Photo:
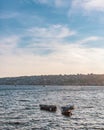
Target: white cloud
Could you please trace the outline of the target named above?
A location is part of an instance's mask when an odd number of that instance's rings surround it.
[[[76,35],[77,32],[73,30],[72,30],[66,26],[60,25],[52,25],[48,27],[41,27],[43,28],[37,27],[33,27],[35,28],[28,29],[26,35],[30,37],[31,37],[31,41],[28,43],[31,43],[26,46],[29,48],[33,48],[34,54],[36,51],[39,55],[40,52],[40,54],[42,53],[46,54],[45,53],[47,54],[47,50],[49,52],[50,50],[50,53],[57,50],[56,49],[57,44],[64,44],[67,37],[68,38],[72,36],[72,35]]]
[[[70,30],[67,26],[57,25],[52,25],[46,28],[43,28],[35,27],[28,30],[31,36],[32,35],[36,37],[45,38],[64,38],[72,36],[70,35],[74,35],[77,33],[74,31]]]
[[[76,32],[72,30],[70,30],[67,26],[59,25],[51,25],[53,26],[45,27],[35,27],[30,29],[26,29],[24,33],[22,31],[22,34],[16,35],[6,36],[1,38],[0,45],[0,53],[3,54],[7,55],[11,53],[11,54],[14,53],[14,49],[15,51],[15,53],[19,54],[23,52],[26,53],[24,52],[33,53],[34,51],[34,54],[43,54],[44,52],[44,55],[46,50],[46,54],[49,53],[50,53],[55,50],[56,43],[57,43],[61,44],[60,43],[64,42],[64,39],[71,36],[76,34]],[[21,43],[24,44],[24,47],[21,47]],[[22,40],[26,38],[28,40]],[[18,48],[16,47],[19,46]]]
[[[7,37],[1,38],[0,47],[0,53],[4,55],[13,54],[14,54],[15,51],[15,54],[21,55],[22,53],[26,54],[41,55],[47,55],[58,51],[62,44],[63,46],[62,48],[67,45],[72,45],[79,46],[79,45],[83,46],[83,44],[85,44],[100,40],[102,39],[101,37],[93,36],[88,37],[84,39],[74,42],[68,41],[68,39],[65,39],[71,37],[72,35],[76,35],[77,33],[76,31],[70,30],[71,29],[66,26],[60,25],[51,25],[53,26],[45,27],[36,27],[28,29],[27,28],[23,34],[22,32],[22,35],[15,36],[15,35]],[[21,47],[21,42],[24,45],[22,46]],[[22,40],[26,38],[28,40]]]
[[[104,0],[91,0],[84,2],[84,4],[83,5],[84,9],[94,11],[92,10],[100,11],[104,11]]]
[[[77,8],[82,9],[88,12],[93,11],[97,11],[104,12],[104,0],[73,0],[72,3],[72,9],[79,9]]]
[[[62,44],[64,49],[65,44],[66,45],[72,45],[79,46],[81,44],[82,47],[84,43],[85,44],[98,41],[102,39],[101,37],[93,36],[88,37],[81,40],[78,40],[75,42],[74,43],[68,40],[67,38],[71,37],[72,35],[76,35],[77,33],[76,31],[72,30],[66,26],[60,25],[51,25],[53,26],[45,27],[36,27],[24,30],[26,31],[20,35],[14,36],[16,35],[6,37],[2,37],[0,43],[0,53],[3,54],[7,55],[10,54],[14,54],[14,50],[16,54],[21,55],[22,53],[27,54],[25,53],[37,55],[41,54],[45,55],[53,53],[58,51],[58,47],[59,49]],[[21,44],[22,42],[22,46]],[[24,39],[26,40],[23,40]]]
[[[104,0],[25,0],[23,1],[29,2],[33,1],[34,2],[42,4],[45,4],[49,6],[56,7],[69,7],[70,10],[70,6],[72,3],[72,9],[76,10],[75,9],[77,8],[82,9],[88,12],[91,11],[97,11],[104,12]]]
[[[90,42],[90,43],[94,41],[98,41],[104,39],[101,37],[93,36],[89,36],[91,37],[88,37],[79,41],[76,42],[76,44],[85,44]]]

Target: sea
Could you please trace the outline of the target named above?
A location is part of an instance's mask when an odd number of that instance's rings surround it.
[[[14,86],[10,85],[0,85],[0,130],[104,130],[104,86],[55,86],[57,85],[50,86],[46,86],[24,85],[18,85]],[[72,111],[72,115],[71,117],[67,117],[61,114],[61,107],[66,105],[74,105],[75,107],[76,108]],[[55,112],[49,112],[47,111],[41,110],[40,111],[39,104],[54,105],[58,106],[57,107],[57,111]]]

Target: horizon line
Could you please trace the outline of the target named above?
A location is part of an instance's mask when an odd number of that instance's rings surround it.
[[[13,78],[26,77],[39,76],[56,76],[63,75],[61,76],[68,75],[104,75],[104,73],[75,73],[77,74],[73,73],[69,73],[71,74],[43,74],[29,75],[22,75],[18,76],[20,75],[16,76],[8,76],[0,77],[0,79],[3,78]]]

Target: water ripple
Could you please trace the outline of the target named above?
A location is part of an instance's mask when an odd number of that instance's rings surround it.
[[[104,130],[104,87],[102,86],[52,86],[48,86],[44,87],[40,86],[15,86],[17,87],[11,86],[0,86],[0,130]],[[60,107],[64,105],[70,104],[70,103],[75,105],[75,110],[73,111],[73,115],[70,117],[66,117],[62,115],[61,114]],[[52,113],[45,111],[41,111],[39,108],[39,104],[54,104],[58,107],[56,113]]]

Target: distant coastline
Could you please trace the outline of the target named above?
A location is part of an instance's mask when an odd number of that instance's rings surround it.
[[[82,74],[78,74],[76,75],[72,74],[70,75],[48,75],[32,76],[28,76],[14,77],[0,78],[0,85],[77,85],[75,86],[80,85],[87,85],[85,86],[89,85],[87,86],[92,85],[103,86],[104,84],[104,74],[86,74],[88,75]]]

